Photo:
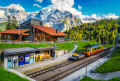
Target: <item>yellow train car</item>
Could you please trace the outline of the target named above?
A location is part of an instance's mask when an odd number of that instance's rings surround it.
[[[87,56],[89,56],[100,52],[103,51],[103,45],[99,44],[93,44],[95,45],[90,45],[83,47],[81,53]]]
[[[83,56],[80,52],[80,54],[72,53],[72,56],[67,59],[70,60],[74,60],[72,61],[78,60],[84,58],[84,54]]]

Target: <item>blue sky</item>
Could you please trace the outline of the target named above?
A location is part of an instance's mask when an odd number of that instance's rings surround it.
[[[77,11],[82,12],[83,15],[87,15],[98,14],[101,16],[104,14],[106,15],[110,13],[114,13],[115,15],[120,16],[120,8],[119,3],[120,5],[120,0],[72,0],[72,1],[70,0],[68,1],[71,1],[70,6],[72,6],[73,9],[74,7]],[[50,0],[0,0],[0,6],[4,6],[3,7],[7,6],[11,4],[19,4],[28,12],[35,12],[40,10],[41,9],[50,5],[57,4],[57,1],[58,0],[54,0],[52,1],[56,1],[55,3]],[[38,5],[40,6],[37,7],[37,5]],[[77,7],[80,6],[79,8]],[[72,4],[73,2],[73,6]],[[35,5],[36,4],[36,7]],[[80,8],[82,9],[79,9]]]

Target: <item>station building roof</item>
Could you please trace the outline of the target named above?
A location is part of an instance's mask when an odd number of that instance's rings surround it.
[[[81,48],[88,48],[86,49],[91,48],[92,48],[100,46],[103,46],[100,44],[96,44],[92,45],[89,45]]]
[[[54,46],[50,47],[45,47],[37,48],[25,47],[21,48],[9,49],[2,51],[2,54],[7,55],[12,55],[23,54],[32,52],[37,51],[39,51],[50,50],[55,49],[60,47]]]

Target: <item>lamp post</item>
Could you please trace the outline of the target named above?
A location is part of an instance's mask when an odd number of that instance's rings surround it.
[[[19,26],[19,43],[20,41],[20,21],[19,24],[18,28]]]
[[[115,54],[117,54],[117,47],[118,43],[117,43],[119,38],[118,35],[118,26],[120,25],[115,25],[117,28],[116,37],[115,48]]]

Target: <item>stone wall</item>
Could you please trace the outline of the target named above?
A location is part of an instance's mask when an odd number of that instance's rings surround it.
[[[56,50],[56,55],[59,56],[66,54],[68,51],[69,50]]]

